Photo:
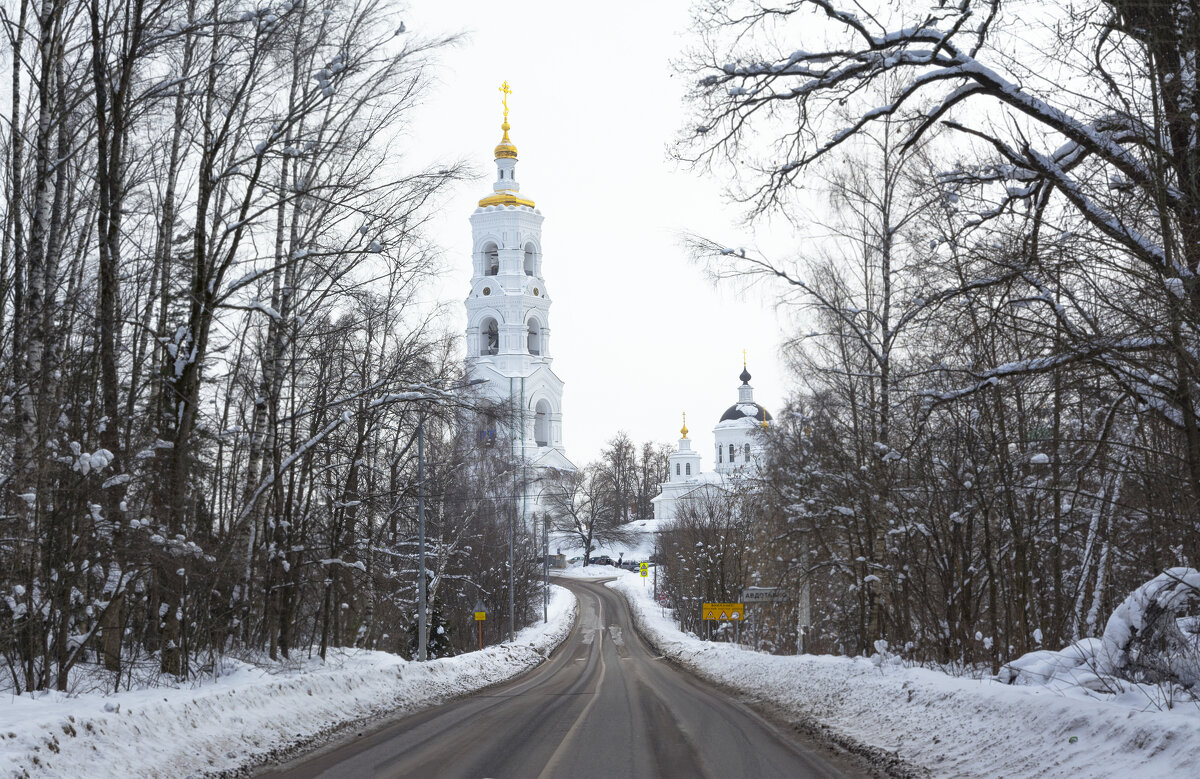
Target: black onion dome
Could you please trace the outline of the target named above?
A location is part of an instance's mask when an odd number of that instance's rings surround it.
[[[749,417],[757,421],[771,421],[773,418],[767,410],[757,403],[752,402],[748,403],[739,403],[732,406],[724,412],[720,420],[721,422]]]
[[[744,366],[743,370],[739,376],[739,378],[744,384],[748,384],[751,378],[747,368]]]

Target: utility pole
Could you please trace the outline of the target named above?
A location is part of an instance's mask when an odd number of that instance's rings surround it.
[[[653,594],[655,603],[659,603],[657,580],[658,579],[657,572],[658,567],[661,562],[661,557],[659,553],[659,535],[657,529],[655,532],[655,540],[653,556],[655,557],[654,567]]]
[[[516,509],[515,504],[510,515],[509,528],[508,571],[509,585],[508,589],[509,611],[509,642],[513,643],[515,634],[515,584],[514,561],[514,532]]]
[[[514,491],[512,507],[509,523],[508,574],[509,626],[509,643],[515,641],[515,578],[514,565],[515,529],[518,497],[517,493],[519,471],[514,468]],[[513,380],[510,377],[510,429],[513,434],[517,433],[515,421],[515,402]],[[522,458],[523,460],[524,430],[519,433],[522,437]],[[516,442],[514,438],[511,449],[516,454]]]
[[[418,472],[418,515],[419,535],[418,539],[419,551],[418,616],[418,661],[427,661],[427,588],[425,534],[425,493],[423,444],[424,434],[424,411],[419,418],[417,430]]]
[[[543,599],[544,615],[544,623],[548,623],[548,589],[549,585],[548,544],[548,536],[550,527],[549,514],[543,513],[544,526],[543,529],[543,552],[544,574]]]

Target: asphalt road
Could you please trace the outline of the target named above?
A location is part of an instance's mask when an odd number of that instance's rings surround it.
[[[607,777],[710,777],[714,779],[861,776],[857,771],[784,729],[776,727],[742,704],[662,660],[635,632],[623,598],[599,584],[559,579],[579,598],[579,619],[567,640],[541,666],[516,680],[383,725],[380,729],[261,772],[260,776],[315,777],[384,777],[533,779]]]

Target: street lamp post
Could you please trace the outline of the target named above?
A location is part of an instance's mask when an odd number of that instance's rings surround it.
[[[418,661],[423,662],[427,660],[427,599],[425,525],[424,443],[424,412],[422,412],[418,421],[417,434],[418,466],[418,521],[419,569],[418,622]]]

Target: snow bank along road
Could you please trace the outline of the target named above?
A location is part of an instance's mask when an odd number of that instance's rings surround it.
[[[610,586],[627,596],[642,632],[661,653],[702,677],[752,698],[785,718],[804,723],[818,723],[831,738],[871,755],[891,772],[963,779],[1033,778],[1044,779],[1176,779],[1200,777],[1200,713],[1195,704],[1180,705],[1162,712],[1147,689],[1128,684],[1124,692],[1100,696],[1077,685],[1054,683],[1032,686],[1010,686],[991,679],[956,678],[931,669],[905,667],[898,659],[885,657],[779,656],[755,652],[736,645],[704,641],[680,632],[671,618],[659,608],[636,575],[621,573]]]
[[[546,663],[516,681],[398,720],[358,739],[262,772],[262,776],[315,777],[513,777],[547,779],[551,777],[691,777],[736,778],[860,776],[856,768],[799,741],[793,734],[779,730],[744,706],[667,663],[635,634],[625,600],[601,585],[558,580],[579,598],[578,618],[571,634]]]
[[[398,712],[413,711],[514,678],[540,664],[572,632],[576,603],[573,594],[557,587],[552,588],[549,623],[533,625],[517,633],[515,642],[425,663],[410,662],[385,652],[358,650],[331,651],[328,664],[312,658],[295,668],[262,668],[238,662],[216,680],[200,680],[193,686],[134,690],[113,695],[48,693],[0,700],[0,777],[63,777],[95,779],[142,777],[191,777],[241,771],[268,760],[272,755],[307,744],[347,725],[371,717],[395,717]]]

